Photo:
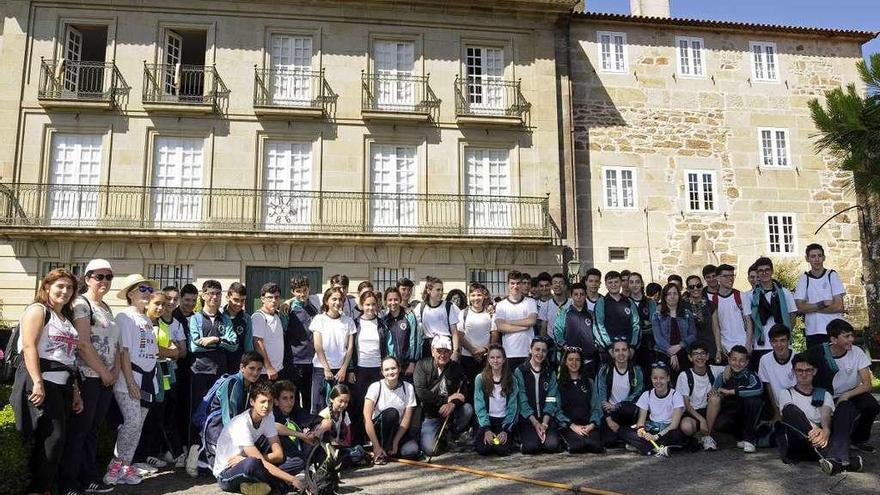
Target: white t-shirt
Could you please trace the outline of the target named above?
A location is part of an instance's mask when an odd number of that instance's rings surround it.
[[[588,295],[586,298],[586,303],[587,309],[591,312],[595,312],[595,306],[599,299],[604,296],[598,295],[596,299],[595,300],[591,300]]]
[[[842,356],[835,359],[839,370],[834,376],[832,381],[832,385],[834,389],[834,398],[836,399],[844,393],[858,386],[859,382],[859,370],[870,367],[871,362],[863,350],[859,346],[854,346]]]
[[[353,320],[349,317],[343,314],[336,318],[332,318],[325,313],[321,313],[313,318],[310,325],[310,330],[314,333],[320,334],[325,355],[331,369],[337,369],[341,367],[344,361],[347,350],[348,340],[348,336],[356,334],[356,328]],[[323,365],[317,354],[313,358],[313,366],[317,368],[323,369]]]
[[[784,363],[780,363],[773,352],[768,353],[762,356],[759,362],[758,376],[761,381],[770,385],[772,391],[777,400],[777,405],[779,405],[779,394],[783,391],[796,385],[796,379],[791,362],[795,353],[790,350],[788,359]]]
[[[86,301],[86,296],[82,295],[76,298],[73,304],[74,321],[81,318],[86,318],[91,324],[91,343],[105,367],[109,370],[115,365],[115,358],[119,345],[119,330],[111,311],[102,304],[92,301]],[[98,373],[88,367],[79,355],[76,360],[78,368],[85,377],[98,378]]]
[[[72,322],[59,318],[57,314],[41,304],[32,304],[28,309],[32,306],[37,306],[40,311],[40,322],[42,326],[37,344],[38,356],[43,359],[47,359],[61,363],[71,368],[75,368],[76,356],[76,350],[78,343],[79,335]],[[65,385],[69,379],[70,373],[66,371],[42,371],[42,377],[46,380],[61,385]],[[17,344],[18,352],[22,353],[24,333],[19,333]],[[50,319],[43,326],[45,311],[49,311]]]
[[[778,396],[778,401],[780,410],[789,404],[793,404],[804,412],[808,420],[817,425],[821,425],[821,415],[820,408],[812,405],[812,394],[806,395],[792,387],[781,391]],[[833,413],[834,410],[834,403],[829,393],[825,390],[823,402],[823,406],[829,407]]]
[[[750,292],[745,292],[741,293],[742,309],[738,308],[733,291],[725,297],[718,293],[718,303],[716,308],[719,321],[721,344],[724,349],[729,352],[735,345],[741,345],[746,346],[747,342],[747,337],[745,329],[744,317],[751,318],[751,309],[749,303],[750,299]],[[709,295],[710,301],[714,301],[715,295]]]
[[[378,417],[381,412],[392,407],[397,410],[401,419],[403,418],[406,408],[417,406],[416,398],[413,385],[407,382],[402,382],[400,386],[393,390],[389,388],[384,379],[379,381],[372,383],[367,390],[365,397],[375,403],[373,418]]]
[[[613,374],[611,392],[609,396],[609,402],[616,404],[624,401],[630,393],[631,390],[629,377],[625,370],[622,375],[612,363],[610,370]]]
[[[509,298],[503,300],[496,304],[495,313],[493,319],[493,328],[496,328],[496,321],[502,320],[507,322],[524,319],[532,315],[537,315],[537,306],[534,298],[525,297],[517,303],[512,302]],[[502,344],[508,358],[520,358],[529,356],[529,349],[531,342],[534,337],[534,329],[530,328],[524,331],[513,333],[502,333]]]
[[[462,321],[460,328],[463,332],[468,340],[475,346],[480,347],[488,347],[490,340],[490,334],[492,326],[492,318],[487,311],[476,312],[470,307],[462,311],[460,317]],[[472,356],[471,352],[462,345],[462,355],[467,356]]]
[[[168,324],[168,330],[170,337],[172,341],[186,341],[187,338],[183,327],[178,319],[172,317],[171,323]]]
[[[655,388],[649,391],[643,392],[639,398],[636,404],[639,408],[649,411],[648,417],[651,421],[661,423],[670,423],[673,415],[674,409],[685,407],[682,395],[674,389],[669,389],[664,397],[657,397]]]
[[[271,365],[275,370],[280,372],[283,368],[284,346],[284,329],[280,318],[277,313],[270,315],[258,310],[251,315],[253,337],[262,339]],[[264,367],[262,373],[266,372]]]
[[[754,350],[765,350],[772,349],[770,342],[769,333],[770,329],[777,323],[784,323],[782,322],[776,322],[774,317],[771,316],[763,326],[764,329],[754,328]],[[789,313],[795,313],[797,309],[793,294],[786,288],[782,288]],[[744,307],[750,305],[753,298],[753,291],[749,291],[742,293]],[[763,331],[764,337],[764,345],[758,345],[757,335],[757,331]],[[764,293],[765,299],[770,302],[772,291],[768,291]],[[749,315],[751,315],[751,309],[749,309]],[[795,320],[792,315],[792,320]]]
[[[502,418],[506,417],[507,398],[502,393],[503,389],[501,384],[493,384],[493,389],[492,393],[489,397],[488,412],[488,416],[495,418]]]
[[[709,379],[708,373],[701,375],[692,371],[694,385],[692,391],[689,386],[688,381],[687,372],[684,371],[679,374],[675,388],[684,397],[688,397],[693,408],[699,410],[707,407],[708,403],[708,394],[712,388],[712,384]],[[720,376],[724,370],[723,366],[709,365],[713,377]]]
[[[351,294],[347,294],[342,306],[342,313],[352,318],[352,314],[356,312],[356,300]],[[308,300],[314,308],[316,308],[319,312],[323,313],[322,306],[323,292],[310,295]]]
[[[556,301],[551,297],[548,301],[544,302],[539,309],[538,318],[548,323],[548,333],[550,332],[558,314],[561,310],[569,306],[572,302],[569,297],[562,305],[557,305]]]
[[[153,324],[145,315],[138,312],[133,307],[127,307],[115,317],[120,334],[120,347],[127,349],[131,363],[139,367],[146,372],[150,372],[155,367],[158,354],[158,348],[153,330]],[[116,382],[114,390],[119,392],[128,393],[128,389],[125,378],[121,376]],[[140,373],[133,371],[133,377],[138,386],[141,386],[141,377]]]
[[[381,345],[377,323],[379,318],[375,318],[371,320],[359,319],[360,329],[356,336],[357,345],[356,348],[358,353],[357,360],[357,366],[367,368],[377,368],[381,367]]]
[[[271,412],[261,420],[259,426],[254,426],[251,416],[251,408],[232,418],[228,424],[224,426],[217,441],[215,452],[215,459],[212,471],[215,477],[219,476],[225,469],[230,458],[242,454],[245,447],[255,446],[255,441],[262,436],[267,440],[277,436],[277,432],[273,413]]]
[[[419,319],[419,323],[423,331],[423,338],[428,339],[438,335],[451,336],[450,329],[450,325],[458,325],[460,316],[460,309],[454,304],[449,305],[449,311],[447,315],[447,305],[445,301],[441,301],[439,305],[434,308],[425,302],[421,303],[414,311]]]
[[[805,273],[799,277],[794,294],[794,299],[811,303],[830,300],[837,296],[845,295],[845,289],[836,271],[827,270],[819,279]],[[827,324],[832,320],[843,317],[842,313],[824,313],[813,312],[805,314],[806,335],[826,334]],[[809,275],[809,287],[807,287],[807,279]]]

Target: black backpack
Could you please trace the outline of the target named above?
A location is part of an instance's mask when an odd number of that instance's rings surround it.
[[[0,384],[10,385],[14,382],[16,373],[23,360],[23,358],[18,349],[18,343],[20,332],[20,324],[17,324],[11,328],[11,334],[4,351],[2,362],[0,362]],[[40,304],[44,310],[44,326],[50,321],[51,314],[48,308],[44,305]]]

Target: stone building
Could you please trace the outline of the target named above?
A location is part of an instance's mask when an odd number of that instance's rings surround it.
[[[826,247],[827,263],[839,272],[850,293],[848,304],[856,309],[863,303],[859,235],[856,214],[839,215],[815,235],[816,229],[835,213],[854,204],[854,197],[845,192],[846,174],[835,169],[832,158],[816,154],[808,100],[830,89],[860,81],[854,64],[861,59],[861,46],[877,33],[669,18],[667,1],[666,18],[575,12],[570,23],[569,68],[578,227],[578,253],[584,267],[594,265],[603,270],[628,268],[641,271],[647,278],[663,282],[669,273],[696,274],[705,263],[731,263],[741,268],[737,285],[746,286],[745,268],[761,254],[783,262],[790,259],[804,270],[803,251],[808,243],[819,242]]]
[[[334,273],[347,273],[354,283],[371,279],[380,289],[403,275],[416,280],[430,274],[448,280],[447,289],[474,280],[488,282],[496,292],[504,290],[506,270],[515,266],[535,273],[559,268],[561,261],[561,187],[555,56],[558,19],[570,16],[573,0],[421,1],[282,0],[269,2],[148,0],[135,2],[10,0],[4,3],[0,113],[0,291],[10,319],[31,299],[38,279],[51,268],[63,265],[79,270],[93,257],[109,258],[118,273],[142,272],[167,284],[214,278],[225,284],[241,279],[255,292],[266,280],[285,284],[294,273],[307,274],[318,288]]]

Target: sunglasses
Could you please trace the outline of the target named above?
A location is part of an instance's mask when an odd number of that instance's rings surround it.
[[[139,285],[137,290],[141,293],[146,293],[151,294],[155,291],[154,290],[151,286],[145,285]]]
[[[109,281],[113,281],[114,275],[112,274],[94,274],[90,277],[100,282],[105,280]]]
[[[699,284],[695,285],[689,285],[686,287],[690,290],[696,289],[700,289],[704,286],[702,284]]]

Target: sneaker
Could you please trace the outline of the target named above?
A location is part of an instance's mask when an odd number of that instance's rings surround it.
[[[851,447],[859,451],[867,453],[876,453],[876,448],[872,445],[866,442],[860,442],[858,443],[851,443]]]
[[[117,484],[122,473],[123,464],[121,460],[113,460],[108,466],[107,472],[103,478],[103,483],[109,485],[113,485]]]
[[[661,446],[660,448],[656,450],[656,456],[661,457],[667,458],[670,457],[670,453],[669,448],[668,446]]]
[[[198,469],[199,445],[192,445],[186,458],[185,464],[186,472],[192,477],[198,477]]]
[[[861,456],[855,455],[850,457],[848,465],[844,466],[844,470],[850,472],[861,472],[863,469],[863,461]]]
[[[707,435],[703,437],[702,442],[702,447],[704,451],[716,451],[718,447],[716,441],[712,437]]]
[[[177,458],[172,461],[174,464],[174,468],[184,468],[186,465],[187,455],[185,451],[184,453],[180,454]]]
[[[629,452],[638,452],[638,449],[635,447],[627,443],[626,445],[625,443],[625,450]]]
[[[142,477],[138,473],[136,468],[132,466],[125,466],[124,470],[118,479],[118,483],[121,484],[135,485],[141,483]]]
[[[757,451],[756,447],[753,443],[747,442],[742,442],[743,444],[742,448],[745,453],[753,453]]]
[[[736,443],[736,447],[739,449],[743,449],[746,442],[742,441],[737,441]]]
[[[139,476],[143,477],[149,475],[154,474],[158,472],[158,468],[144,462],[134,463],[131,467],[133,467],[137,472]]]
[[[271,488],[268,484],[261,482],[242,482],[239,489],[242,495],[267,495],[271,492]]]
[[[81,494],[83,493],[78,490],[74,489],[70,489],[63,492],[60,492],[64,495],[83,495]]]
[[[147,457],[145,462],[159,469],[164,468],[168,466],[168,462],[161,459],[153,456]]]
[[[820,468],[826,475],[832,476],[838,474],[843,470],[842,465],[838,461],[831,459],[826,458],[822,458],[819,462]]]
[[[100,494],[112,492],[114,488],[113,486],[102,482],[92,482],[84,489],[84,493],[89,494]]]

